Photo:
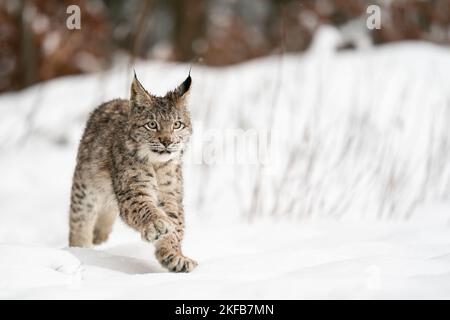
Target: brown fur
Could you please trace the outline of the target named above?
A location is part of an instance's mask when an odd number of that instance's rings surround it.
[[[147,92],[135,77],[131,87],[131,100],[113,100],[98,107],[91,115],[79,146],[76,166],[73,181],[70,211],[70,246],[89,246],[107,241],[116,217],[120,215],[124,222],[139,232],[145,241],[155,242],[156,256],[160,263],[171,271],[182,272],[189,272],[198,264],[193,260],[182,255],[181,246],[184,230],[182,154],[192,132],[190,117],[186,103],[191,81],[190,75],[179,87],[162,97],[153,96]]]

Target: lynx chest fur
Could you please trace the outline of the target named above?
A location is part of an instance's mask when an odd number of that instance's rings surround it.
[[[135,76],[131,88],[131,100],[113,100],[98,107],[91,115],[80,143],[72,187],[70,211],[70,230],[69,241],[70,245],[84,247],[102,243],[107,240],[117,216],[141,235],[142,239],[155,244],[155,254],[161,265],[174,272],[190,272],[198,263],[182,254],[181,247],[184,229],[182,155],[192,132],[190,116],[187,105],[187,98],[191,85],[190,75],[179,87],[162,97],[155,96],[147,92]]]

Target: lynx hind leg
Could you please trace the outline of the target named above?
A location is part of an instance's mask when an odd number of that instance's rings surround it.
[[[99,212],[97,218],[94,229],[93,239],[93,243],[96,245],[106,242],[112,230],[115,221],[118,215],[118,210],[112,207],[106,206]]]
[[[198,264],[196,261],[183,255],[181,251],[181,239],[176,233],[172,233],[167,235],[158,241],[155,246],[155,256],[162,266],[173,272],[191,272]]]
[[[72,187],[69,223],[70,227],[69,242],[69,246],[82,247],[88,247],[93,245],[93,234],[97,216],[96,207],[97,209],[97,200],[93,191],[89,184],[81,179],[74,179]]]

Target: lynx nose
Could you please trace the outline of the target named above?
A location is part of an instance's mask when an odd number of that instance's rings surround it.
[[[170,139],[160,138],[159,139],[160,143],[165,147],[167,147],[172,143]]]

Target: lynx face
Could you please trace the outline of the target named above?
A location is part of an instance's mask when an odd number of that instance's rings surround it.
[[[186,97],[189,91],[191,83],[191,79],[190,76],[176,89],[167,93],[164,97],[157,97],[152,95],[147,92],[135,77],[131,89],[131,113],[129,119],[129,136],[137,148],[140,158],[158,162],[164,162],[174,158],[179,157],[190,137],[192,130],[190,116],[186,104]]]

